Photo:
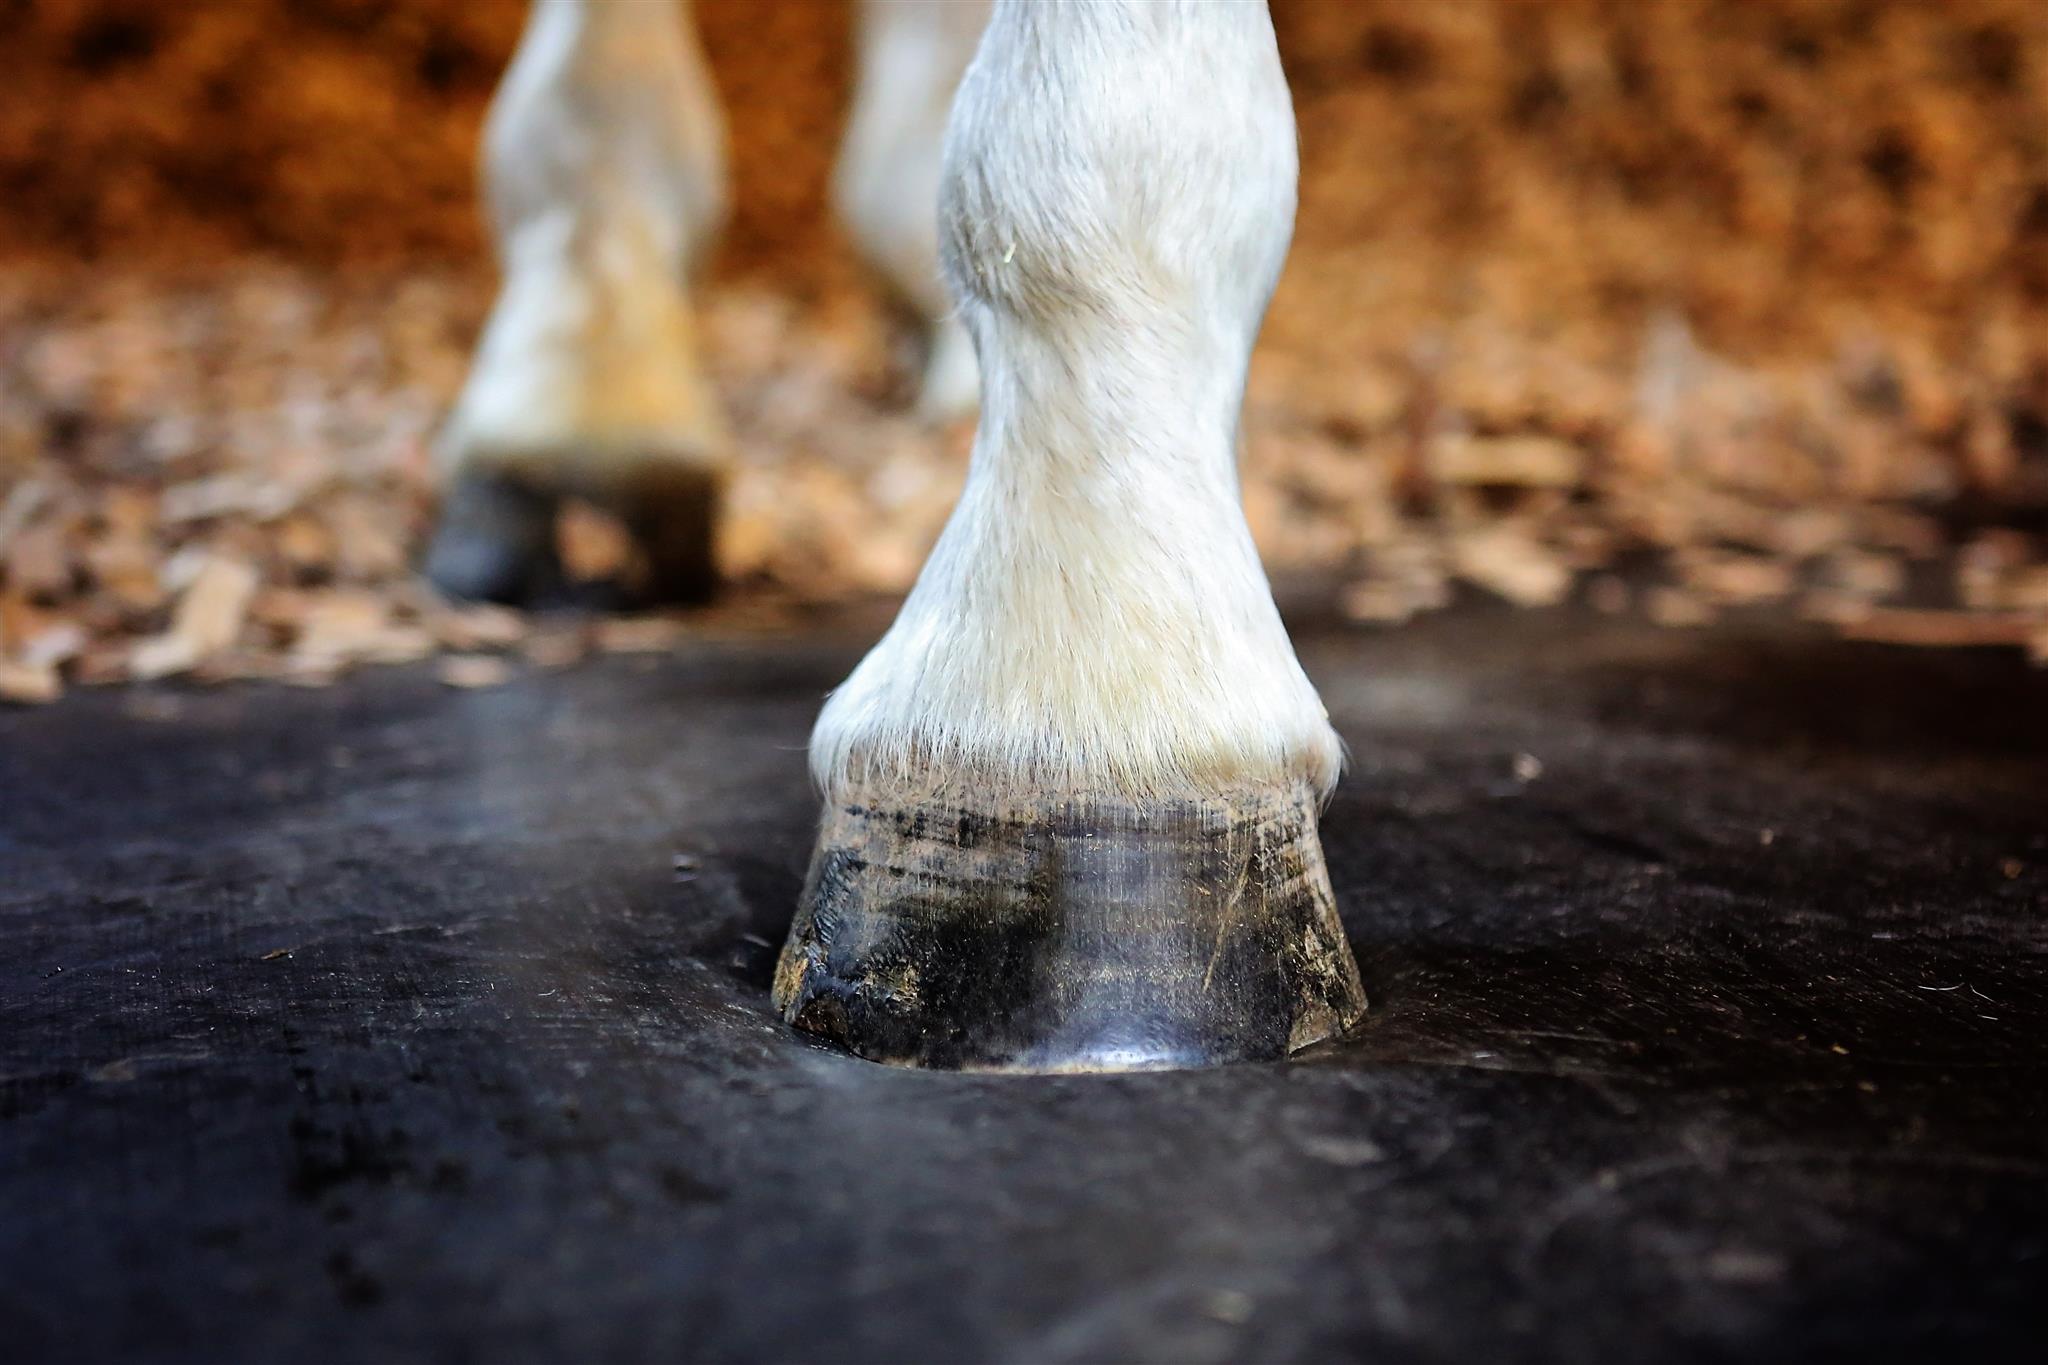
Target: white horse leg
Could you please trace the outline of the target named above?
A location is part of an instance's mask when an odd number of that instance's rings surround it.
[[[946,273],[981,360],[982,421],[961,500],[893,627],[824,707],[812,744],[826,808],[805,894],[776,978],[785,1017],[877,1060],[916,1065],[1041,1070],[1174,1066],[1283,1055],[1352,1023],[1365,1003],[1323,866],[1315,816],[1340,767],[1339,743],[1283,629],[1240,509],[1234,450],[1248,355],[1291,235],[1295,181],[1294,123],[1269,19],[1260,0],[1000,0],[958,95],[947,136],[939,225]]]
[[[973,345],[955,314],[940,273],[935,210],[946,121],[955,89],[986,23],[988,0],[860,0],[857,88],[834,180],[835,202],[858,248],[927,327],[927,355],[917,408],[927,419],[944,420],[971,412],[978,394]]]
[[[485,135],[483,167],[489,213],[503,273],[502,287],[439,449],[448,476],[442,519],[426,565],[430,578],[460,596],[513,599],[542,587],[555,571],[551,522],[558,497],[572,493],[612,506],[634,528],[662,596],[700,597],[714,581],[713,536],[727,453],[723,423],[698,367],[696,329],[684,286],[724,213],[723,127],[686,7],[671,0],[535,0],[519,49],[495,99]]]

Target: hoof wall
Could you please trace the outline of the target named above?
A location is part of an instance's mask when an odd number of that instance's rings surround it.
[[[1364,990],[1337,917],[1316,830],[1314,802],[1305,793],[1136,804],[1077,800],[990,808],[934,803],[841,805],[826,812],[799,911],[776,975],[776,1002],[786,1021],[877,1062],[931,1068],[1036,1072],[1152,1070],[1276,1059],[1345,1030],[1365,1012]]]
[[[444,494],[438,525],[425,555],[424,573],[439,590],[458,599],[515,604],[529,602],[553,590],[562,579],[555,541],[555,498],[509,479],[479,474],[460,475]]]
[[[660,462],[621,484],[610,503],[627,525],[645,562],[645,574],[637,595],[649,603],[695,605],[715,597],[719,582],[716,545],[724,488],[723,477],[712,469]]]
[[[667,461],[648,461],[648,467],[625,476],[548,478],[472,472],[457,476],[444,497],[439,522],[425,556],[424,573],[442,592],[457,598],[527,606],[560,605],[612,607],[701,604],[714,596],[717,588],[716,535],[724,483],[718,472]],[[570,585],[556,544],[556,513],[564,495],[580,495],[616,514],[632,537],[638,559],[618,580]]]

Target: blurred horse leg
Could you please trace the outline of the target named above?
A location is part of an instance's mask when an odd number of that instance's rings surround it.
[[[927,419],[944,420],[973,412],[978,390],[972,342],[956,316],[939,267],[936,208],[945,127],[954,92],[985,27],[989,0],[860,0],[857,52],[857,88],[834,179],[835,204],[860,251],[926,328],[926,356],[917,408]]]
[[[497,93],[486,129],[482,166],[490,223],[503,275],[501,289],[438,449],[447,477],[441,520],[427,558],[427,573],[443,590],[466,597],[515,601],[545,590],[558,575],[552,521],[561,496],[585,497],[613,509],[635,533],[651,570],[653,595],[682,600],[704,597],[715,583],[714,536],[727,456],[725,425],[699,368],[697,332],[685,287],[724,215],[724,130],[685,0],[535,0],[517,54]]]

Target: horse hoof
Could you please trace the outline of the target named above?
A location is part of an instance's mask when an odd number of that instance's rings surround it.
[[[618,607],[703,604],[717,590],[716,537],[724,480],[715,469],[652,461],[645,469],[599,479],[573,478],[469,472],[457,476],[444,497],[439,522],[424,559],[424,573],[441,591],[455,598],[512,604]],[[639,561],[622,580],[572,587],[566,581],[555,538],[555,517],[561,496],[579,492],[616,515],[633,538]]]
[[[1168,1069],[1276,1059],[1346,1030],[1367,1005],[1356,965],[1338,920],[1317,833],[1314,800],[1304,791],[1143,802],[1064,797],[1034,800],[850,800],[827,809],[797,916],[777,971],[774,998],[786,1021],[874,1061],[913,1067],[1024,1072],[1085,1072]]]
[[[604,500],[628,527],[644,560],[645,575],[630,594],[649,604],[699,605],[715,596],[719,585],[716,546],[725,479],[715,467],[672,461],[649,461],[645,467],[622,480]]]
[[[501,475],[474,473],[458,474],[444,495],[437,525],[425,556],[424,573],[440,591],[459,599],[508,603],[527,603],[557,587],[562,573],[555,542],[556,497]]]

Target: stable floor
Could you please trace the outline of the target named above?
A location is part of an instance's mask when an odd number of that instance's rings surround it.
[[[1468,609],[1381,634],[1301,620],[1300,650],[1353,754],[1324,826],[1330,869],[1373,1005],[1357,1034],[1281,1065],[1115,1077],[1022,1078],[898,1072],[838,1055],[782,1027],[767,1007],[768,976],[803,876],[815,810],[802,748],[817,703],[883,622],[862,616],[794,637],[725,639],[453,691],[425,668],[364,672],[333,688],[104,689],[0,721],[0,1355],[25,1361],[886,1361],[1773,1360],[1967,1349],[1976,1359],[2035,1358],[2048,1310],[2048,678],[2007,652],[1912,652],[1760,621],[1685,634],[1584,616]]]

